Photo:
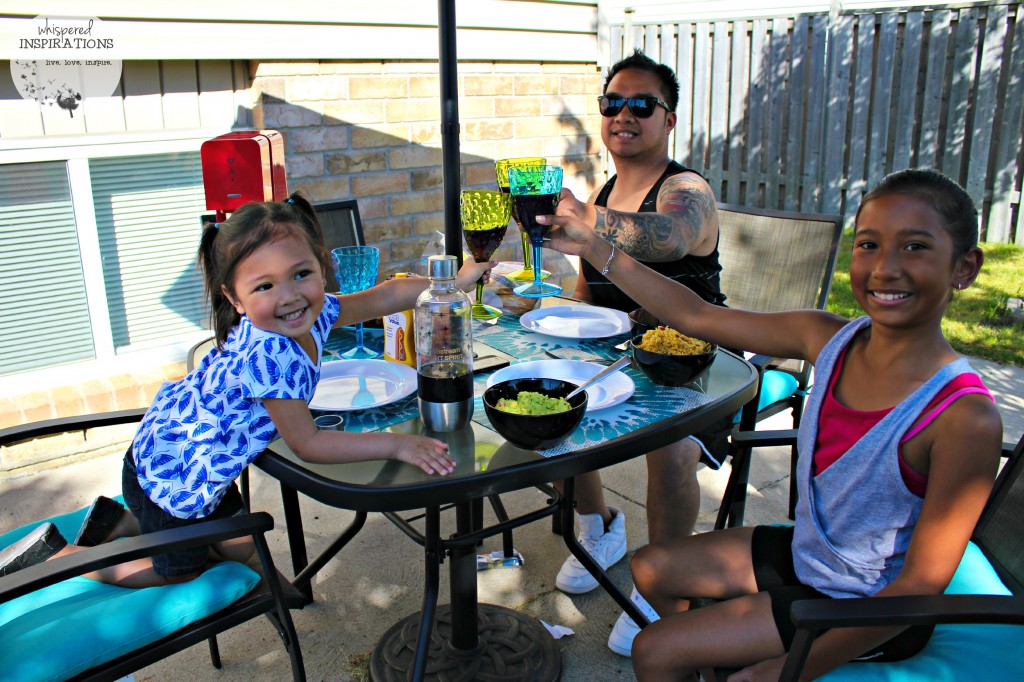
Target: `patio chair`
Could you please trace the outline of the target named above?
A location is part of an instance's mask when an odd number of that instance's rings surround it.
[[[807,308],[824,309],[828,298],[842,233],[842,216],[786,212],[719,204],[721,287],[727,297],[726,304],[732,307],[762,312]],[[761,439],[778,438],[779,434],[756,432],[756,423],[789,408],[792,412],[792,428],[799,428],[805,398],[810,385],[811,366],[806,362],[757,356],[751,359],[761,375],[757,394],[738,415],[729,447],[732,468],[714,528],[742,525],[753,445],[780,443]],[[789,517],[795,509],[796,488],[790,485]],[[791,452],[791,482],[796,462],[795,444]]]
[[[936,625],[934,633],[923,650],[907,660],[891,663],[849,663],[818,679],[829,682],[871,682],[875,680],[900,680],[930,682],[934,680],[1024,680],[1024,562],[1020,520],[1024,515],[1024,436],[1015,447],[1004,444],[1003,456],[1008,457],[953,579],[943,595],[899,597],[804,600],[793,603],[791,616],[798,629],[780,680],[797,680],[815,636],[824,629],[892,625]]]
[[[302,656],[289,608],[303,608],[304,597],[277,571],[265,538],[275,521],[264,511],[111,542],[49,561],[0,578],[0,669],[5,679],[115,680],[207,639],[213,666],[222,667],[216,635],[258,616],[266,614],[286,646],[294,681],[305,680]],[[245,536],[253,537],[257,555],[247,564],[224,562],[216,564],[192,581],[159,587],[131,589],[104,584],[82,576],[90,571],[161,552]],[[139,421],[145,410],[126,411],[45,421],[0,430],[0,448],[37,437]],[[73,538],[88,509],[84,509],[31,523],[0,535],[0,547],[8,546],[45,521],[52,521],[65,537]]]

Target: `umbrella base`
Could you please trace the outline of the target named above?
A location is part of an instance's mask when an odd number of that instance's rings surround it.
[[[561,678],[561,655],[557,642],[538,621],[517,611],[490,604],[478,604],[478,647],[470,652],[454,650],[449,642],[452,630],[450,605],[439,606],[429,642],[425,679],[462,682],[501,680],[539,682],[555,682]],[[414,664],[421,614],[417,612],[405,618],[390,628],[382,637],[373,651],[370,663],[370,679],[376,682],[406,682]]]

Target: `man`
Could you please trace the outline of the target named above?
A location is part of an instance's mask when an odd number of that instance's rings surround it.
[[[671,160],[668,154],[669,135],[675,126],[679,86],[674,72],[637,51],[609,69],[600,103],[602,139],[614,162],[616,174],[584,204],[564,189],[557,212],[580,219],[619,249],[656,270],[683,283],[710,302],[722,305],[724,298],[719,289],[718,236],[719,230],[715,196],[703,177]],[[648,453],[647,510],[650,542],[665,542],[691,534],[699,511],[700,493],[695,471],[703,453],[717,469],[731,422],[730,418],[712,430]],[[576,478],[577,511],[580,524],[579,541],[605,569],[624,557],[627,549],[623,511],[605,504],[600,474],[593,472]],[[639,306],[589,264],[581,261],[581,274],[574,296],[598,305],[629,311]],[[555,581],[558,588],[570,594],[583,594],[599,584],[572,555],[564,563]],[[638,626],[623,612],[611,632],[607,645],[615,652],[628,657]],[[653,621],[657,615],[634,589],[632,598]],[[614,249],[605,271],[614,257]]]

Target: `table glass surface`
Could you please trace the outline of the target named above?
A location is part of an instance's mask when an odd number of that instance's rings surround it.
[[[345,431],[364,432],[381,431],[432,436],[447,442],[457,468],[445,477],[427,474],[413,466],[394,460],[367,461],[344,464],[315,464],[302,461],[279,440],[255,464],[276,476],[283,465],[294,473],[298,467],[324,484],[366,490],[436,488],[438,493],[459,481],[463,486],[477,478],[484,494],[511,490],[551,479],[554,471],[560,479],[619,462],[641,454],[634,445],[640,435],[662,439],[666,445],[705,425],[687,429],[686,423],[705,418],[709,409],[730,414],[753,395],[756,372],[745,360],[721,350],[709,370],[686,388],[656,386],[639,370],[628,366],[625,371],[637,386],[634,395],[619,405],[588,413],[568,441],[547,452],[524,450],[510,444],[490,428],[480,400],[489,372],[479,372],[474,379],[475,401],[473,422],[458,432],[437,433],[426,430],[419,419],[416,394],[377,409],[344,412]],[[499,355],[513,362],[551,358],[547,351],[568,359],[607,361],[623,355],[614,346],[628,339],[628,333],[602,339],[580,340],[554,337],[524,330],[517,316],[505,315],[493,324],[474,322],[474,347],[479,356]],[[350,328],[334,329],[325,347],[324,360],[330,360],[330,351],[342,351],[353,341]],[[507,469],[523,470],[524,479],[517,482],[497,481]],[[545,305],[564,305],[573,301],[557,297],[543,301]],[[422,505],[411,500],[408,507],[391,502],[383,508],[411,508]],[[353,508],[367,508],[367,504],[353,504]],[[314,410],[314,416],[327,412]],[[722,403],[730,404],[725,412]]]

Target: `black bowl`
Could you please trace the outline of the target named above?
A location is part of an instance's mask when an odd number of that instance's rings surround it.
[[[656,384],[668,386],[682,386],[691,382],[710,366],[718,350],[717,345],[712,344],[710,350],[704,353],[689,355],[676,355],[664,354],[642,349],[637,346],[643,342],[643,334],[634,335],[630,343],[634,360],[634,364],[640,368],[642,372]]]
[[[587,406],[587,392],[582,392],[568,400],[572,408],[568,411],[546,415],[523,415],[500,410],[495,406],[500,399],[515,399],[521,391],[532,391],[552,397],[565,397],[578,386],[563,380],[544,378],[519,378],[497,383],[485,390],[483,401],[485,412],[493,428],[510,443],[524,449],[544,449],[552,447],[565,439],[581,422]]]
[[[644,308],[638,308],[627,314],[631,324],[631,336],[641,335],[645,332],[664,324],[655,316]]]

